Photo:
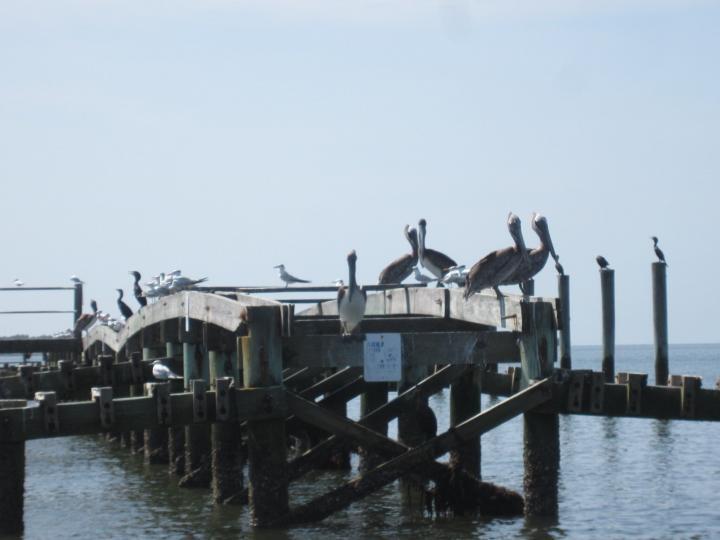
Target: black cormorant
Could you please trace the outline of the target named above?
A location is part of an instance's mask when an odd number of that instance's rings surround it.
[[[133,312],[126,303],[122,302],[123,294],[123,289],[116,289],[119,294],[117,301],[118,307],[124,319],[126,320],[132,316]]]

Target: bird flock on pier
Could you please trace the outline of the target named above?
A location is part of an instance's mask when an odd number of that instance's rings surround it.
[[[480,258],[469,268],[442,252],[427,246],[427,220],[419,219],[417,228],[405,225],[402,232],[411,250],[395,259],[382,269],[378,277],[378,285],[398,285],[413,275],[416,283],[441,287],[462,287],[465,301],[484,289],[493,291],[498,298],[503,298],[499,286],[518,285],[524,295],[532,294],[527,288],[528,282],[543,269],[551,255],[558,274],[563,275],[564,270],[553,244],[546,217],[536,212],[530,217],[530,224],[539,241],[535,248],[527,248],[523,237],[520,217],[510,212],[506,224],[512,241],[511,245],[491,251]],[[365,311],[367,294],[357,281],[357,254],[354,249],[347,255],[348,281],[336,279],[338,313],[343,335],[349,336],[357,333]],[[139,271],[133,270],[128,272],[133,278],[133,295],[141,310],[150,301],[194,288],[209,278],[194,279],[182,275],[180,270],[162,272],[141,284],[142,276]],[[76,322],[73,332],[77,335],[97,324],[107,326],[117,331],[124,326],[124,321],[133,316],[133,309],[125,302],[123,289],[118,287],[117,307],[123,319],[113,317],[107,312],[99,310],[96,301],[91,299],[92,312],[83,314]],[[284,264],[274,266],[285,288],[295,284],[311,283],[288,272]],[[653,248],[659,262],[667,264],[656,236],[652,236]],[[601,269],[609,269],[609,261],[599,254],[595,259]],[[18,288],[26,285],[17,277],[13,282]],[[71,281],[76,284],[84,283],[76,276],[71,276]]]

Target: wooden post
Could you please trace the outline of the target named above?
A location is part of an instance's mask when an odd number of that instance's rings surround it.
[[[2,425],[0,431],[3,436],[0,446],[0,535],[13,535],[21,533],[24,527],[23,517],[24,507],[25,459],[25,440],[15,440],[11,433],[7,433],[8,425]],[[0,408],[17,408],[26,406],[27,400],[0,400]]]
[[[560,312],[560,367],[564,369],[572,369],[571,352],[571,338],[570,315],[570,296],[569,275],[558,275],[558,292]]]
[[[361,395],[360,408],[360,416],[361,418],[366,416],[376,409],[382,406],[388,402],[388,386],[386,382],[379,382],[377,383],[369,383],[367,391]],[[380,456],[365,448],[361,447],[359,452],[360,456],[359,469],[361,471],[371,470],[382,462]],[[365,426],[383,435],[387,435],[388,429],[387,422],[380,421],[370,422]]]
[[[143,435],[143,439],[144,459],[146,464],[165,464],[169,463],[168,447],[168,428],[164,427],[158,427],[144,430]],[[155,358],[161,357],[165,351],[154,348],[147,347],[143,347],[143,360],[149,360]],[[148,383],[145,385],[139,384],[143,389],[143,395],[157,397],[154,395],[156,383]],[[131,395],[135,395],[137,391],[134,387],[138,386],[134,384],[131,388]]]
[[[523,296],[530,296],[528,297],[534,296],[535,292],[534,281],[532,278],[522,283],[523,292]]]
[[[614,270],[609,268],[600,268],[602,304],[602,326],[603,330],[602,345],[603,352],[602,363],[602,370],[605,376],[605,381],[612,384],[615,374],[614,356],[615,348],[615,317],[614,294]]]
[[[168,448],[169,474],[180,476],[184,474],[185,468],[185,427],[170,427],[168,430]],[[167,321],[162,323],[161,328],[164,334],[169,334],[168,329],[174,329],[174,335],[164,335],[166,347],[166,356],[171,357],[178,357],[182,356],[182,344],[173,340],[177,338],[177,324],[171,324]],[[181,385],[178,379],[174,388],[171,382],[171,392],[176,391],[182,391],[177,386],[184,386],[184,380]]]
[[[560,456],[559,431],[559,419],[557,414],[529,412],[524,414],[524,477],[525,511],[526,516],[558,516],[558,479]],[[539,303],[522,303],[522,331],[519,343],[522,369],[522,384],[526,387],[532,380],[548,377],[552,372],[557,353],[557,341],[551,305]]]
[[[210,426],[205,423],[186,425],[185,432],[185,474],[178,484],[182,487],[210,487]],[[185,321],[181,319],[181,337],[183,344],[183,372],[185,391],[192,391],[192,381],[207,381],[209,377],[209,369],[207,358],[202,352],[201,341],[201,327],[199,322],[191,319],[189,329],[184,326]]]
[[[216,404],[215,408],[218,421],[212,424],[212,456],[211,460],[212,478],[211,483],[215,502],[219,504],[238,503],[245,502],[243,481],[244,453],[242,447],[241,433],[237,423],[230,421],[230,411],[233,406],[232,399],[234,395],[234,389],[231,385],[232,379],[228,377],[221,377],[214,381],[216,396]]]
[[[421,445],[427,440],[418,421],[417,407],[427,407],[428,398],[418,396],[415,402],[407,404],[403,413],[398,416],[397,426],[399,441],[409,447],[416,447]],[[402,378],[398,385],[398,395],[427,377],[428,367],[413,365],[410,357],[403,358]],[[404,505],[410,508],[422,508],[424,493],[419,484],[411,480],[401,479],[400,483],[401,497]]]
[[[73,326],[82,314],[83,300],[83,287],[82,283],[76,283],[74,287],[74,305],[73,312],[74,310]],[[81,335],[80,332],[76,332],[75,337],[80,339]]]
[[[264,420],[249,420],[247,424],[249,459],[249,501],[252,525],[266,526],[288,512],[288,480],[287,471],[285,422],[284,413],[275,418]],[[242,337],[242,352],[244,387],[251,388],[282,385],[282,344],[280,334],[281,315],[279,307],[269,306],[247,307],[247,315],[248,337]]]
[[[481,379],[483,368],[475,368],[457,379],[451,384],[450,401],[450,426],[455,426],[478,414],[481,409]],[[462,444],[452,451],[450,455],[450,462],[453,467],[461,467],[467,472],[477,478],[481,478],[481,442],[479,437]]]
[[[667,305],[666,274],[666,263],[660,262],[653,262],[652,267],[653,307],[654,341],[655,349],[655,385],[667,385],[669,371],[668,350],[668,328]]]

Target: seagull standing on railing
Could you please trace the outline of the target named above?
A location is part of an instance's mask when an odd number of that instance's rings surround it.
[[[278,269],[278,273],[281,280],[285,282],[285,286],[288,287],[292,283],[310,283],[310,281],[301,279],[294,276],[288,273],[285,269],[284,263],[273,267],[274,268]]]
[[[129,274],[133,275],[134,279],[133,290],[134,296],[141,307],[145,307],[147,304],[147,300],[143,293],[142,289],[140,285],[141,276],[140,272],[136,271],[130,271]]]
[[[13,282],[14,285],[18,287],[22,287],[24,284],[25,283],[18,278],[15,278]]]
[[[365,312],[367,295],[365,291],[357,285],[356,276],[356,266],[357,256],[354,249],[347,257],[349,276],[349,282],[348,287],[343,287],[339,288],[337,298],[338,313],[343,331],[343,335],[347,336],[353,333],[358,329]]]
[[[432,278],[421,273],[417,266],[413,268],[414,278],[417,282],[426,284],[431,283],[438,280],[436,279],[438,278]]]
[[[152,362],[152,373],[153,377],[157,380],[179,379],[183,379],[183,377],[175,373],[167,366],[162,363],[162,360],[159,359]]]
[[[450,284],[454,284],[458,286],[464,286],[468,272],[469,272],[464,265],[457,265],[459,266],[452,267],[448,269],[444,277],[442,278],[441,283],[449,285]]]
[[[126,320],[132,316],[133,312],[126,303],[124,303],[122,299],[123,297],[123,289],[116,289],[119,294],[119,296],[117,300],[117,304],[120,311],[124,319]]]

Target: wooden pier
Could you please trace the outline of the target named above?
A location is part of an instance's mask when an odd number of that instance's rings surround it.
[[[646,375],[620,372],[610,381],[605,357],[602,372],[559,368],[559,342],[569,365],[569,316],[558,299],[477,294],[465,302],[460,289],[397,286],[369,293],[361,337],[341,337],[336,301],[282,303],[265,299],[254,288],[188,291],[165,297],[135,313],[120,332],[96,325],[85,338],[68,340],[59,354],[69,354],[52,369],[21,368],[17,374],[0,380],[0,533],[22,531],[25,441],[39,438],[104,433],[128,444],[152,466],[165,465],[185,487],[209,488],[216,503],[249,504],[253,526],[286,526],[321,519],[399,478],[413,485],[428,507],[438,513],[478,511],[486,515],[555,516],[558,510],[559,414],[574,414],[720,421],[720,390],[702,388],[698,377],[673,377],[671,385],[649,386]],[[524,491],[522,495],[481,481],[480,436],[519,414],[524,418]],[[292,505],[287,485],[310,470],[342,461],[349,448],[362,454],[361,475],[303,505]],[[415,416],[426,404],[427,397],[449,387],[451,391],[451,428],[442,434],[428,433],[418,426],[401,427],[399,441],[387,437],[387,422]],[[159,358],[184,379],[157,382],[152,375],[152,361]],[[346,418],[346,402],[362,395],[362,416],[358,422]],[[480,392],[507,397],[491,408],[480,411]],[[388,347],[381,376],[374,354],[380,342]],[[505,374],[491,368],[501,363],[514,364]],[[568,298],[566,278],[561,283],[561,298]],[[435,460],[451,451],[449,465]],[[398,391],[397,398],[387,401],[389,387]],[[33,350],[52,345],[35,343]],[[242,475],[247,463],[247,485]]]

